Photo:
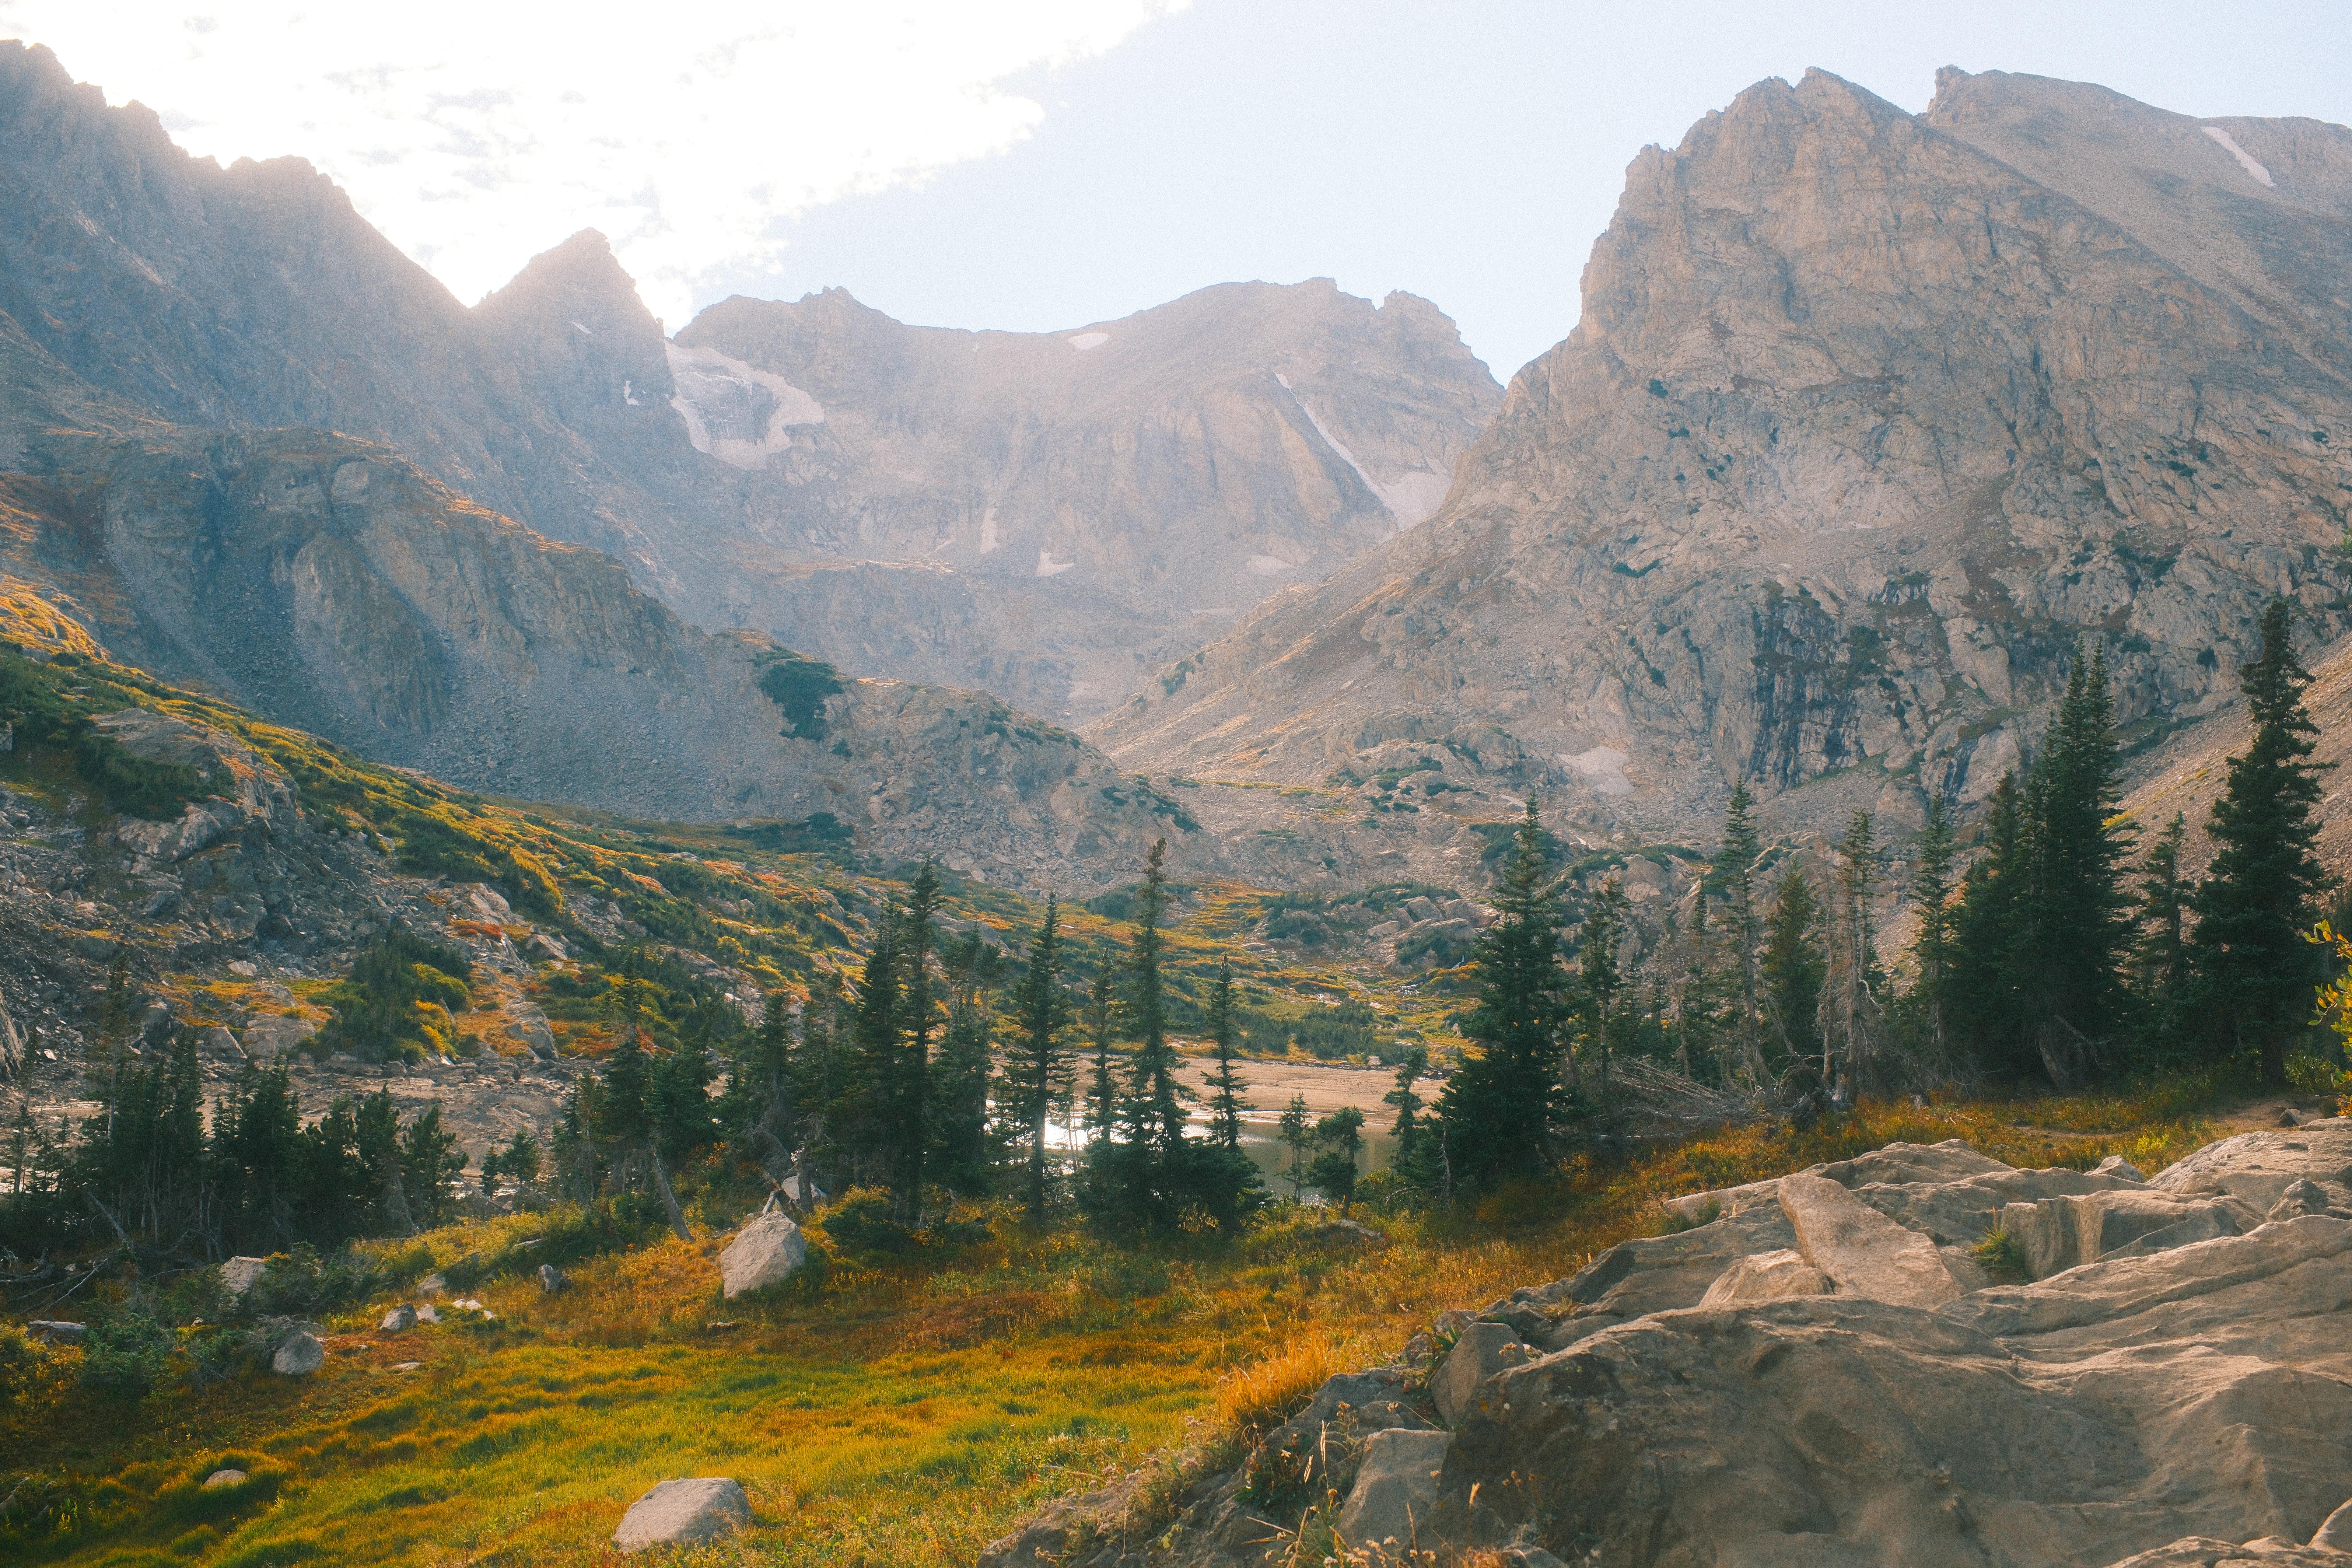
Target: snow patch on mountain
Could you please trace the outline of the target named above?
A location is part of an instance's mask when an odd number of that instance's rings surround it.
[[[783,379],[709,347],[686,348],[672,342],[664,345],[677,391],[671,404],[684,420],[694,448],[740,468],[755,471],[765,467],[769,457],[788,446],[791,427],[823,423],[825,412],[814,397]]]

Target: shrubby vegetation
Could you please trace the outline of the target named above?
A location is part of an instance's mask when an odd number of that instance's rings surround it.
[[[457,1034],[452,1014],[468,1005],[470,963],[462,952],[425,941],[395,923],[359,954],[350,977],[327,990],[317,1000],[334,1010],[334,1017],[314,1037],[320,1055],[341,1048],[371,1062],[450,1056]]]

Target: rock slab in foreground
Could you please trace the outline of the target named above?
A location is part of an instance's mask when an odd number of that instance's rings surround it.
[[[779,1212],[768,1211],[747,1223],[721,1254],[719,1260],[724,1296],[729,1300],[783,1282],[805,1258],[805,1241],[797,1224]]]
[[[1839,1291],[1895,1305],[1934,1308],[1961,1294],[1931,1238],[1897,1224],[1867,1205],[1838,1183],[1825,1177],[1800,1174],[1781,1178],[1779,1197],[1805,1259],[1834,1283]]]
[[[661,1546],[708,1542],[749,1525],[752,1511],[740,1484],[729,1477],[670,1479],[656,1485],[633,1502],[614,1535],[614,1544],[625,1552]]]
[[[1798,1224],[1776,1203],[1713,1201],[1713,1223],[1610,1249],[1576,1279],[1528,1287],[1480,1314],[1486,1331],[1554,1348],[1472,1382],[1476,1396],[1453,1433],[1417,1439],[1435,1458],[1434,1498],[1410,1516],[1423,1551],[1494,1545],[1505,1560],[1642,1563],[1647,1568],[2089,1568],[2129,1561],[2135,1568],[2352,1568],[2352,1123],[2333,1120],[2223,1142],[2144,1184],[2130,1172],[2011,1171],[1958,1149],[1897,1148],[1823,1171],[1877,1226],[1801,1181],[1790,1184]],[[1080,1510],[1063,1517],[1050,1550],[995,1558],[1008,1568],[1262,1568],[1271,1532],[1294,1529],[1326,1481],[1352,1501],[1383,1430],[1422,1425],[1409,1367],[1334,1378],[1238,1470],[1195,1483],[1146,1541],[1117,1537],[1121,1520]],[[1890,1301],[1854,1289],[1696,1307],[1713,1275],[1787,1271],[1761,1241],[1803,1230],[1820,1258],[1861,1282],[1887,1250],[1967,1243],[2008,1204],[2063,1199],[2080,1247],[2116,1247],[2041,1281],[1973,1289],[1929,1308]],[[2292,1215],[2197,1240],[2177,1226],[2108,1227],[2107,1215],[2141,1213],[2148,1193],[2199,1211]]]

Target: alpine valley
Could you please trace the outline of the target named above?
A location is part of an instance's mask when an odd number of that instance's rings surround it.
[[[305,162],[199,159],[34,42],[0,41],[0,1075],[15,1091],[0,1284],[90,1315],[0,1336],[0,1434],[41,1456],[0,1477],[0,1537],[68,1562],[550,1562],[753,1531],[764,1561],[1129,1567],[1595,1563],[2352,1564],[2352,1261],[2350,982],[2281,963],[2293,1008],[2196,1031],[2228,892],[2275,874],[2296,947],[2352,962],[2317,918],[2352,911],[2352,788],[2284,763],[2314,820],[2292,864],[2254,876],[2203,829],[2267,745],[2352,762],[2352,129],[2308,119],[2190,118],[2086,83],[1947,68],[1917,115],[1825,71],[1762,81],[1632,164],[1555,346],[1499,384],[1436,302],[1306,282],[1222,281],[1126,317],[1033,333],[907,325],[835,288],[656,321],[602,234],[572,234],[468,308]],[[2097,885],[2074,922],[1969,926],[2072,821]],[[115,1163],[138,1084],[196,1163],[182,1184],[164,1132]],[[110,1433],[107,1410],[157,1411],[168,1363],[200,1415]],[[2095,926],[2091,982],[2043,983]]]

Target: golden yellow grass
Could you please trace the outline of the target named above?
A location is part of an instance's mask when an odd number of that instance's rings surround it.
[[[749,1307],[719,1300],[712,1239],[647,1246],[579,1267],[573,1290],[550,1300],[521,1279],[480,1289],[497,1322],[375,1334],[380,1303],[337,1323],[328,1371],[299,1384],[263,1375],[123,1405],[70,1394],[11,1424],[11,1470],[71,1479],[90,1500],[84,1529],[10,1547],[27,1563],[551,1564],[598,1560],[628,1501],[660,1479],[732,1474],[751,1495],[758,1523],[748,1536],[694,1553],[695,1563],[906,1565],[961,1563],[1055,1494],[1090,1489],[1179,1442],[1228,1451],[1234,1437],[1277,1421],[1326,1377],[1388,1355],[1438,1312],[1570,1273],[1602,1246],[1659,1227],[1658,1196],[1767,1176],[1885,1143],[1958,1137],[2012,1163],[2084,1163],[2119,1152],[2151,1172],[2201,1143],[2212,1130],[2186,1103],[2143,1098],[1920,1108],[1873,1105],[1803,1135],[1744,1129],[1492,1195],[1469,1213],[1381,1219],[1391,1245],[1367,1253],[1318,1237],[1311,1216],[1273,1225],[1237,1245],[1197,1238],[1139,1253],[1066,1230],[1038,1236],[1000,1218],[988,1239],[940,1258],[838,1268],[824,1292]],[[527,1216],[430,1237],[438,1258],[493,1250],[541,1223]],[[195,1485],[232,1458],[259,1477],[244,1501]]]

